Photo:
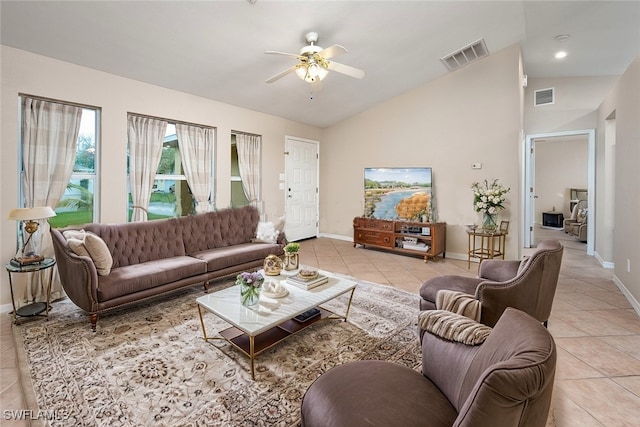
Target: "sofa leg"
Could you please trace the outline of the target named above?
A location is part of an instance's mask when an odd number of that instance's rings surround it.
[[[207,293],[208,293],[209,289],[209,281],[205,281],[203,285],[204,287],[204,292]]]
[[[96,332],[97,325],[98,315],[97,313],[91,313],[90,316],[91,325],[93,333],[94,332]]]

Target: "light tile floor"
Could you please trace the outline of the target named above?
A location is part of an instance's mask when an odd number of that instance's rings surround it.
[[[565,247],[560,278],[549,325],[558,347],[558,364],[553,401],[555,420],[557,427],[580,426],[640,426],[640,318],[613,282],[612,271],[601,268],[595,259],[586,255],[585,244],[577,242],[560,231],[538,229],[536,238],[557,238],[562,240]],[[301,241],[301,263],[416,293],[421,285],[428,278],[444,274],[476,275],[477,267],[474,263],[468,270],[466,260],[440,259],[424,263],[421,259],[374,250],[354,248],[352,243],[328,238]],[[0,426],[25,426],[29,424],[5,420],[4,411],[24,408],[21,387],[18,377],[10,315],[2,314],[0,324],[0,410]]]

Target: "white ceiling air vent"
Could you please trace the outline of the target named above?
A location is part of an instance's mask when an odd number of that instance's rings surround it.
[[[538,106],[554,104],[555,100],[555,92],[554,88],[548,88],[546,89],[536,90],[534,93],[534,106]]]
[[[470,63],[489,55],[484,39],[480,39],[440,59],[450,71],[454,71]]]

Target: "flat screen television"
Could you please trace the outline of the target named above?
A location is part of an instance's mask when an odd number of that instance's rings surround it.
[[[431,211],[432,199],[432,169],[428,167],[410,167],[406,168],[393,167],[389,168],[364,168],[364,216],[370,218],[401,220],[413,220],[420,221],[423,215],[429,215]]]

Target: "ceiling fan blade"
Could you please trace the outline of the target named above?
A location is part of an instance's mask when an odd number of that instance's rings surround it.
[[[281,72],[266,80],[266,83],[271,83],[283,77],[288,74],[289,74],[295,71],[297,67],[297,65],[295,65]]]
[[[346,53],[348,53],[348,50],[342,46],[336,44],[336,45],[331,46],[322,50],[317,54],[321,56],[321,57],[327,59]]]
[[[340,73],[356,78],[361,79],[365,76],[365,71],[349,66],[335,62],[331,61],[327,61],[328,63],[328,69]]]
[[[266,51],[265,54],[275,54],[279,55],[292,56],[297,58],[299,59],[302,57],[298,54],[295,54],[283,52],[277,51]]]

